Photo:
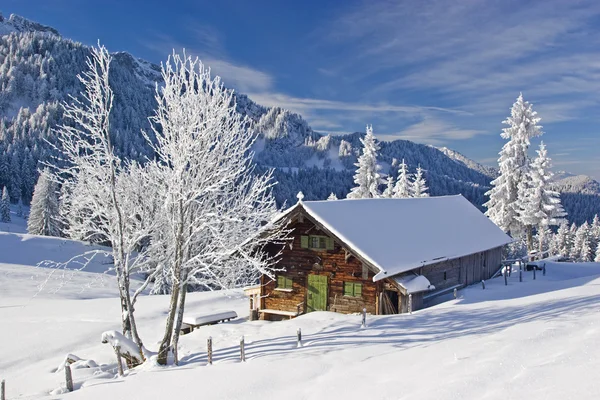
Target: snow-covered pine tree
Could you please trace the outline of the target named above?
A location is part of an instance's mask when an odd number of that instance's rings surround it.
[[[376,198],[380,196],[379,187],[381,180],[379,172],[380,167],[377,163],[377,158],[380,147],[374,136],[372,126],[367,125],[365,137],[360,139],[363,145],[362,154],[355,165],[357,168],[354,178],[355,187],[348,193],[347,198],[351,199],[368,198]]]
[[[389,173],[386,179],[386,188],[383,192],[381,197],[386,198],[391,198],[393,197],[394,185],[394,179],[392,175],[390,174]]]
[[[412,197],[412,189],[411,187],[410,176],[408,172],[408,167],[404,159],[403,159],[399,166],[399,172],[396,183],[394,187],[393,196],[395,198],[407,198]]]
[[[591,239],[589,223],[586,221],[577,229],[573,246],[571,250],[571,258],[580,261],[590,261],[592,258]]]
[[[599,244],[596,250],[595,259],[594,257],[594,262],[596,262],[600,263],[600,246]]]
[[[423,170],[419,165],[417,168],[416,173],[414,177],[414,181],[412,183],[412,197],[429,197],[429,194],[427,192],[428,188],[426,184],[425,178],[423,174]]]
[[[531,138],[544,134],[538,124],[540,120],[529,102],[525,102],[521,93],[511,108],[511,116],[502,123],[509,126],[503,129],[501,137],[508,140],[500,152],[499,162],[500,176],[491,182],[492,189],[486,193],[490,200],[483,205],[488,209],[485,214],[497,225],[506,232],[508,232],[514,237],[522,233],[522,224],[517,218],[519,214],[517,204],[519,185],[528,172],[529,164],[527,153]]]
[[[519,191],[516,204],[518,213],[517,218],[525,228],[527,236],[528,252],[530,253],[534,250],[532,236],[534,227],[538,232],[538,236],[542,237],[548,227],[553,226],[560,225],[564,219],[566,213],[562,207],[559,193],[552,190],[549,183],[554,174],[550,171],[551,165],[551,160],[548,156],[546,147],[542,141],[537,152],[538,156],[531,164],[528,172],[523,175],[518,187]],[[539,254],[543,253],[541,246],[544,240],[540,240],[538,250]]]
[[[10,203],[9,194],[6,186],[4,186],[2,192],[2,196],[0,202],[0,221],[6,223],[11,222],[10,209]]]
[[[594,250],[594,254],[596,253],[596,249],[600,246],[600,217],[596,214],[590,227],[591,242],[592,249]]]
[[[552,248],[555,254],[560,255],[564,257],[568,257],[572,246],[572,241],[571,234],[569,228],[568,222],[565,220],[560,226],[554,238]]]
[[[35,186],[30,208],[29,217],[27,223],[28,233],[36,235],[53,236],[60,236],[61,232],[61,228],[59,212],[59,194],[57,186],[53,180],[49,170],[46,167],[41,173]]]
[[[22,218],[24,217],[23,202],[22,197],[19,197],[19,199],[17,205],[17,216]]]
[[[335,193],[333,192],[332,191],[327,199],[327,200],[331,201],[335,200],[339,200],[338,199]]]

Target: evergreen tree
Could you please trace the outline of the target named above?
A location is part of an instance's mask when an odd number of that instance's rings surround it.
[[[358,167],[354,177],[354,182],[356,185],[346,197],[350,199],[371,198],[380,197],[379,186],[381,178],[378,172],[380,167],[377,163],[377,158],[380,147],[374,136],[372,126],[367,126],[365,138],[360,140],[363,145],[362,154],[355,165]]]
[[[18,203],[17,206],[17,216],[22,218],[23,216],[24,218],[23,204],[22,197],[19,197]]]
[[[572,246],[572,239],[568,224],[569,223],[565,220],[560,226],[554,238],[552,248],[554,253],[560,255],[564,257],[568,257]]]
[[[578,228],[576,233],[574,243],[571,252],[571,257],[576,260],[581,261],[591,261],[592,257],[591,241],[590,228],[587,221]]]
[[[405,198],[412,197],[412,193],[410,180],[410,176],[408,172],[408,168],[403,158],[401,165],[400,163],[399,168],[399,172],[398,177],[396,183],[394,187],[393,196],[395,198]]]
[[[393,175],[389,174],[386,180],[386,188],[383,193],[382,196],[384,198],[391,198],[393,197],[394,187],[394,180]]]
[[[600,263],[600,246],[599,244],[596,250],[595,259],[594,257],[594,262],[596,262]]]
[[[486,193],[490,200],[483,205],[487,208],[486,214],[493,222],[506,232],[508,232],[514,237],[522,233],[522,223],[518,220],[519,210],[517,202],[518,198],[519,185],[527,174],[529,169],[529,162],[527,154],[531,138],[542,134],[541,126],[538,125],[540,119],[529,102],[525,102],[521,93],[511,108],[511,116],[502,123],[509,126],[503,129],[501,137],[508,140],[500,152],[499,162],[500,176],[491,182],[492,189]]]
[[[326,199],[330,201],[337,200],[338,200],[338,199],[335,193],[331,192],[328,198]]]
[[[527,235],[528,250],[530,253],[534,250],[532,240],[532,231],[535,227],[538,232],[538,236],[542,236],[548,227],[558,225],[563,221],[566,214],[561,204],[560,195],[549,187],[553,174],[550,170],[551,166],[551,159],[548,157],[546,147],[542,141],[540,148],[537,152],[538,155],[531,165],[528,173],[523,176],[519,186],[518,198],[516,203],[518,212],[517,218],[525,228]],[[541,248],[542,240],[538,249],[540,255],[543,251]]]
[[[58,201],[59,192],[56,184],[53,180],[47,167],[41,173],[35,186],[33,197],[31,203],[28,221],[28,233],[37,235],[52,236],[60,236],[61,232],[61,227],[59,213],[59,199]]]
[[[429,194],[427,193],[428,187],[426,186],[426,182],[424,177],[422,168],[418,165],[417,172],[414,178],[412,185],[412,197],[429,197]]]
[[[2,197],[0,201],[0,221],[6,223],[11,222],[10,209],[10,205],[9,194],[6,186],[4,186],[2,193]]]

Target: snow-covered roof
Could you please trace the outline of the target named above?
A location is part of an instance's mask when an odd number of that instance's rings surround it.
[[[300,207],[333,235],[350,247],[350,250],[379,270],[373,279],[376,281],[427,265],[484,251],[502,246],[511,242],[511,238],[507,235],[462,196],[455,196],[396,199],[350,199],[331,201],[300,201],[285,214]]]
[[[402,287],[406,290],[408,294],[415,293],[432,290],[435,290],[435,286],[431,284],[429,280],[425,276],[421,275],[402,275],[404,276],[395,277],[394,280]]]

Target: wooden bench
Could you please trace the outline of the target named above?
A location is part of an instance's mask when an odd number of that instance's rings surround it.
[[[218,311],[210,313],[197,315],[198,316],[186,316],[183,318],[181,330],[185,333],[191,332],[196,328],[206,325],[211,325],[237,318],[237,313],[234,311]]]
[[[290,319],[296,317],[302,313],[301,307],[303,306],[303,303],[301,303],[296,306],[296,311],[289,311],[270,309],[262,309],[258,310],[259,313],[286,316]]]

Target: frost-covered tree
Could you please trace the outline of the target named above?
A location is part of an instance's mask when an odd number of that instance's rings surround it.
[[[410,179],[410,175],[408,172],[408,166],[403,159],[399,166],[399,172],[396,183],[394,187],[393,198],[405,198],[412,197],[412,191]]]
[[[427,193],[428,187],[426,186],[426,182],[423,174],[423,170],[420,165],[417,168],[416,173],[414,177],[414,181],[412,183],[412,197],[427,197],[430,195]]]
[[[338,199],[335,193],[331,192],[328,198],[326,199],[330,201],[337,200],[338,200]]]
[[[590,227],[586,220],[577,230],[575,237],[573,246],[571,250],[571,257],[577,260],[585,262],[593,259],[592,253]]]
[[[383,193],[381,197],[386,198],[391,198],[393,197],[394,187],[394,179],[392,175],[390,174],[389,173],[386,179],[386,188]]]
[[[360,139],[363,146],[362,153],[355,165],[357,168],[354,178],[355,187],[351,189],[350,193],[346,197],[350,199],[371,198],[376,198],[380,196],[379,187],[381,180],[379,172],[380,167],[377,163],[377,158],[380,147],[374,136],[372,126],[367,126],[365,137]]]
[[[36,235],[53,236],[61,236],[61,227],[59,211],[59,191],[48,168],[45,168],[41,173],[35,186],[28,219],[27,224],[28,233]]]
[[[600,246],[599,244],[596,250],[595,259],[594,257],[594,262],[596,262],[600,263]]]
[[[4,186],[2,192],[2,196],[0,202],[0,218],[1,222],[5,222],[6,223],[11,222],[10,209],[10,202],[9,193],[6,186]]]
[[[71,103],[64,104],[64,113],[69,125],[61,125],[57,131],[58,143],[55,149],[62,154],[60,161],[55,164],[53,172],[55,179],[60,180],[62,193],[61,205],[67,224],[67,233],[73,235],[75,230],[90,237],[94,237],[111,245],[110,255],[112,259],[120,296],[123,333],[138,345],[140,361],[144,359],[143,344],[138,333],[133,307],[135,295],[130,288],[130,275],[141,269],[150,259],[144,256],[141,245],[149,234],[141,229],[145,224],[154,222],[155,218],[146,218],[145,201],[154,202],[153,195],[149,190],[142,197],[131,194],[132,183],[128,180],[129,164],[117,155],[112,140],[110,119],[114,96],[109,80],[109,71],[112,59],[106,48],[100,47],[92,50],[87,62],[87,71],[77,76],[83,88],[80,99],[73,98]],[[150,187],[153,181],[147,181],[145,186]]]
[[[19,197],[19,199],[17,205],[17,216],[22,218],[24,217],[23,202],[22,197]]]
[[[531,138],[542,135],[541,126],[538,125],[540,119],[530,103],[525,102],[521,93],[512,107],[510,116],[502,123],[509,126],[503,129],[501,137],[508,140],[500,152],[499,162],[500,176],[491,182],[492,188],[486,194],[490,200],[483,205],[487,208],[486,214],[494,223],[514,237],[521,234],[523,229],[522,224],[519,220],[519,208],[517,203],[519,190],[519,185],[528,173],[529,167],[529,160],[527,154]]]
[[[281,242],[288,236],[281,222],[274,222],[274,218],[279,212],[271,192],[273,186],[272,171],[261,174],[254,174],[251,148],[256,138],[250,120],[236,111],[236,104],[232,91],[225,89],[219,77],[211,78],[210,73],[199,61],[174,55],[167,61],[162,71],[165,86],[156,88],[157,111],[152,118],[154,140],[148,139],[157,157],[146,166],[147,174],[158,183],[158,197],[162,205],[157,217],[160,227],[152,238],[149,252],[158,263],[167,269],[172,281],[169,310],[166,319],[164,335],[159,347],[158,362],[166,365],[170,348],[174,351],[174,359],[177,364],[177,350],[188,285],[198,286],[208,290],[234,287],[252,283],[262,274],[274,276],[276,255],[265,253],[264,248],[268,243]]]
[[[532,162],[528,171],[523,177],[519,185],[519,191],[516,204],[518,213],[517,219],[524,227],[526,231],[529,254],[533,251],[533,229],[537,229],[539,235],[541,238],[549,226],[553,226],[560,225],[563,221],[566,214],[561,204],[560,195],[551,189],[550,184],[553,174],[550,170],[551,166],[551,160],[548,156],[546,147],[542,141],[538,150],[536,159]],[[544,240],[539,240],[540,246],[538,250],[541,255],[542,251],[541,246]]]
[[[552,248],[555,254],[558,254],[564,257],[568,257],[573,243],[573,239],[570,232],[568,223],[565,219],[561,224],[557,231],[556,235],[554,236],[553,241]]]

